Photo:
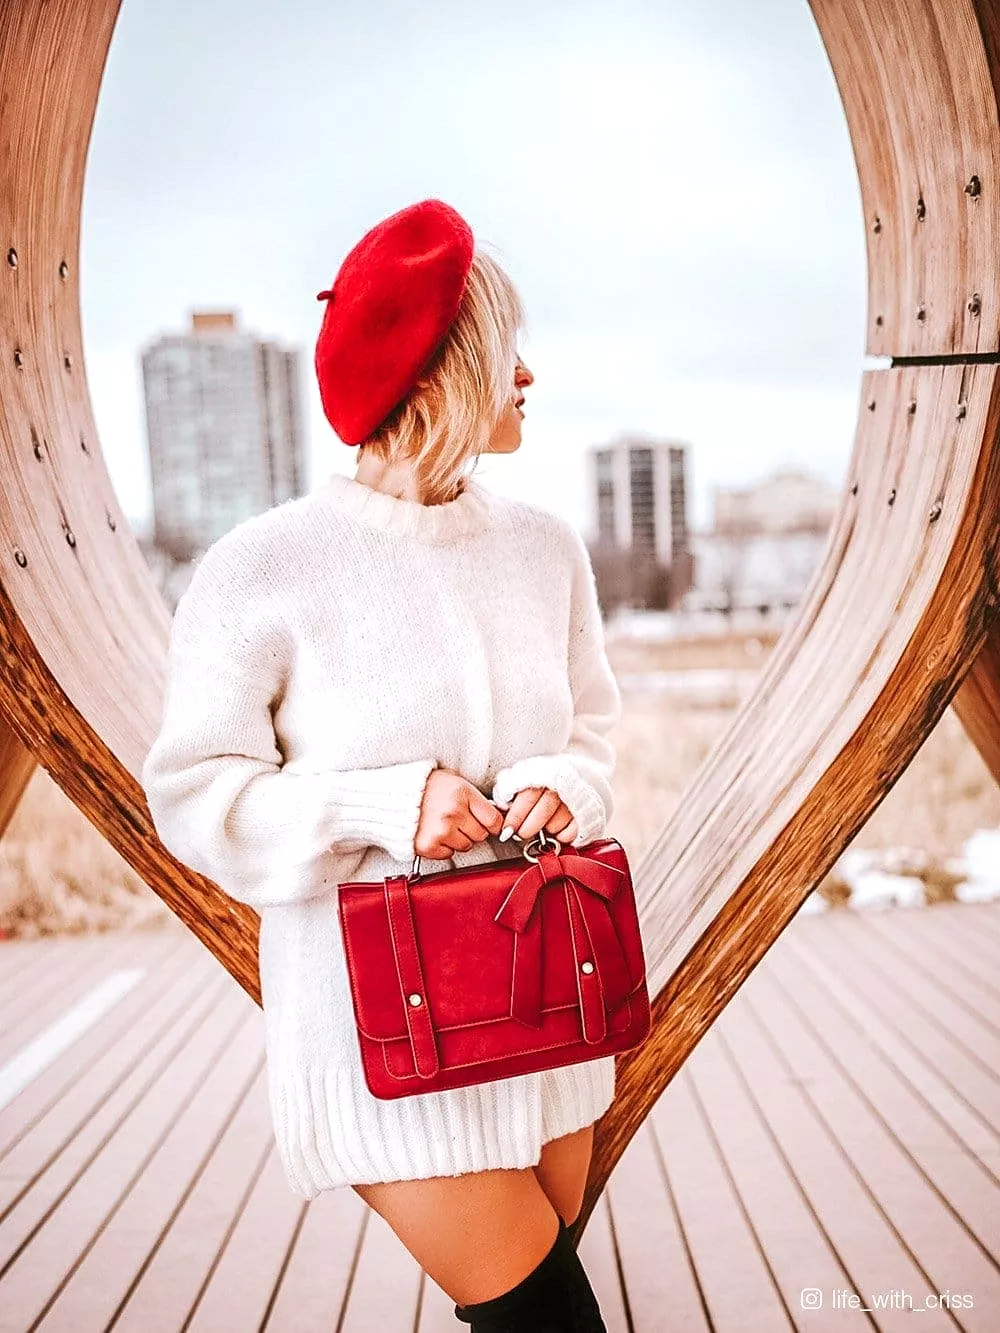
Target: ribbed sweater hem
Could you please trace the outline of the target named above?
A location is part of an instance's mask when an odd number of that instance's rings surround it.
[[[538,1164],[543,1143],[594,1123],[610,1107],[616,1086],[613,1055],[549,1071],[452,1090],[383,1101],[358,1086],[352,1067],[269,1069],[269,1085],[275,1142],[290,1189],[301,1198],[310,1199],[325,1190],[361,1184],[457,1175],[484,1170],[522,1168]]]

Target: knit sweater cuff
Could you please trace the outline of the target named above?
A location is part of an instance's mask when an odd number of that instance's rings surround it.
[[[527,756],[497,774],[492,793],[493,802],[504,809],[508,808],[519,791],[529,787],[545,787],[556,791],[571,813],[577,824],[576,845],[583,845],[602,835],[609,815],[595,789],[582,775],[570,756],[563,753]]]
[[[414,844],[426,781],[431,771],[438,766],[434,759],[422,759],[374,768],[331,772],[324,775],[337,839],[357,839],[383,847],[395,860],[412,861],[415,855]]]

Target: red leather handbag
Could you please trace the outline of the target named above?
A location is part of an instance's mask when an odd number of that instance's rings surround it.
[[[517,857],[427,874],[411,873],[373,882],[346,882],[339,885],[338,907],[365,1079],[374,1096],[385,1099],[464,1086],[595,1059],[639,1045],[650,1031],[650,1009],[644,957],[630,870],[622,844],[609,836],[575,848],[541,832]]]

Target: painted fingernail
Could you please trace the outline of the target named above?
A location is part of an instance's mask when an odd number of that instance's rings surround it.
[[[512,826],[508,825],[504,825],[499,835],[499,841],[504,842],[508,840],[512,836],[514,831]]]

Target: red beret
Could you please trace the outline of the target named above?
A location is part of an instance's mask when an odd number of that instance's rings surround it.
[[[320,292],[316,299],[328,301],[316,346],[315,367],[325,416],[345,444],[361,444],[405,397],[438,348],[458,312],[473,255],[474,241],[470,227],[454,209],[437,199],[427,199],[392,214],[366,233],[344,259],[331,290]]]

